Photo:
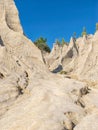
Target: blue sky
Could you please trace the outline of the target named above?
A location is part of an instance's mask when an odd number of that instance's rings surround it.
[[[74,32],[76,32],[78,37],[81,35],[82,29],[85,26],[87,30],[88,33],[94,33],[95,31],[95,25],[97,21],[98,23],[98,0],[15,0],[15,2],[19,11],[20,19],[21,19],[21,23],[23,27],[24,31],[28,38],[29,38],[33,41],[34,41],[41,36],[48,39],[48,44],[51,48],[56,38],[60,40],[64,37],[65,41],[69,41]]]

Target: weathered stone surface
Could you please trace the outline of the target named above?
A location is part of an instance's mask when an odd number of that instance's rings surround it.
[[[38,48],[28,39],[23,35],[23,31],[18,17],[18,13],[13,0],[0,0],[0,130],[67,130],[96,130],[98,127],[98,101],[96,100],[98,97],[98,83],[85,80],[75,79],[71,79],[72,77],[68,77],[69,75],[65,77],[63,75],[50,73],[44,63],[42,54]],[[97,80],[97,50],[98,32],[94,36],[90,35],[87,37],[80,38],[75,41],[75,39],[71,39],[69,46],[65,45],[62,47],[55,44],[51,53],[45,57],[46,64],[49,65],[49,70],[54,70],[61,65],[63,69],[69,73],[70,75],[75,73],[76,74],[83,79],[83,77],[91,79]]]
[[[77,125],[74,130],[96,130],[98,127],[98,113],[94,113],[96,114],[89,115],[83,119],[80,123],[80,124]],[[92,124],[92,125],[91,126],[91,124]]]
[[[97,59],[98,55],[97,51],[98,52],[97,45],[98,47],[98,31],[93,35],[89,35],[81,37],[77,39],[71,38],[69,45],[66,48],[65,53],[59,53],[59,51],[63,49],[63,46],[62,49],[58,45],[58,49],[56,49],[54,52],[54,48],[48,57],[52,64],[48,62],[49,65],[51,69],[52,70],[56,69],[59,64],[62,66],[63,70],[64,71],[69,75],[76,75],[78,78],[83,79],[89,80],[97,82],[98,80],[97,76],[98,74]],[[54,54],[55,52],[55,57],[58,57],[59,60],[56,60],[52,54]],[[55,45],[56,47],[57,47],[57,45]]]

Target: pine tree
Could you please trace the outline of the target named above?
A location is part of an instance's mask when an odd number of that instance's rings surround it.
[[[42,51],[50,52],[51,51],[48,45],[47,44],[47,39],[42,37],[39,38],[33,43]]]
[[[73,33],[73,38],[76,38],[76,32]]]
[[[59,41],[57,38],[55,42],[57,45],[61,45],[60,41]]]
[[[61,43],[63,47],[66,43],[64,38],[62,38],[62,42]]]
[[[82,37],[84,36],[88,36],[87,35],[86,27],[83,27]]]
[[[96,31],[98,31],[98,23],[96,23]]]

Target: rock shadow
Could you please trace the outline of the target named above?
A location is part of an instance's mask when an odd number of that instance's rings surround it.
[[[56,73],[60,72],[63,68],[62,69],[62,65],[59,65],[57,68],[52,71],[52,73]]]
[[[0,45],[3,46],[4,46],[1,36],[0,37]]]

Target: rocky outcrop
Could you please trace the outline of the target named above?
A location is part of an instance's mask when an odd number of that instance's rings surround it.
[[[75,38],[71,38],[69,45],[65,44],[62,46],[63,45],[54,44],[53,48],[51,52],[47,58],[46,59],[47,62],[46,62],[50,70],[51,71],[58,70],[54,72],[56,72],[56,73],[61,71],[63,69],[64,71],[66,68],[67,72],[69,72],[72,70],[69,68],[73,68],[75,66],[72,64],[70,63],[74,63],[73,62],[78,55],[78,49],[76,44],[76,40]],[[61,67],[62,69],[56,69],[60,67],[59,66],[63,66]],[[72,67],[70,66],[72,65]]]
[[[93,74],[93,69],[97,77],[97,61],[96,63],[97,55],[97,44],[95,45],[97,41],[97,33],[93,36],[90,35],[87,39],[85,38],[80,38],[76,40],[72,39],[69,46],[65,45],[62,47],[55,44],[51,53],[48,58],[48,53],[44,60],[44,58],[39,49],[27,38],[23,35],[23,31],[19,20],[18,13],[13,0],[0,0],[0,130],[61,130],[96,130],[98,126],[97,127],[98,121],[97,116],[98,108],[98,104],[96,99],[98,98],[98,84],[94,82],[81,81],[67,77],[67,78],[58,74],[54,74],[49,72],[49,71],[45,65],[43,59],[49,66],[50,64],[49,68],[55,70],[60,64],[62,67],[62,69],[72,68],[73,69],[67,73],[75,73],[87,76],[85,73],[88,72],[87,77],[92,73],[91,78]],[[79,64],[83,62],[80,69],[79,71]],[[77,44],[81,41],[81,45]],[[83,55],[84,60],[81,59]],[[85,45],[84,41],[87,42]],[[91,67],[89,66],[91,63]],[[93,57],[96,56],[96,58]]]
[[[60,55],[59,52],[61,49],[61,47],[58,47],[58,49],[54,51],[54,48],[53,50],[50,54],[47,59],[49,58],[49,59],[52,63],[52,64],[48,62],[49,65],[51,69],[51,71],[57,68],[56,66],[58,66],[60,64],[62,66],[62,70],[66,72],[66,74],[71,75],[76,75],[78,78],[83,79],[89,80],[97,82],[98,78],[97,80],[97,74],[98,72],[97,67],[98,69],[97,64],[97,56],[98,58],[97,50],[98,52],[97,48],[98,36],[98,31],[93,35],[89,35],[78,38],[79,39],[71,38],[69,45],[66,48],[65,52],[63,54],[62,51],[61,51]],[[51,54],[55,53],[55,57],[60,57],[59,60],[53,59],[54,56]],[[55,64],[55,66],[52,65]],[[62,49],[64,48],[63,46]],[[56,44],[55,46],[57,46]]]
[[[0,105],[1,103],[0,115],[3,115],[9,108],[17,99],[19,96],[23,94],[31,81],[31,78],[34,73],[40,72],[42,71],[41,67],[45,68],[40,50],[36,47],[35,47],[33,43],[23,35],[23,32],[18,15],[18,12],[16,8],[15,4],[13,0],[1,0],[0,3],[0,81]],[[40,68],[38,64],[42,64],[40,66]]]

